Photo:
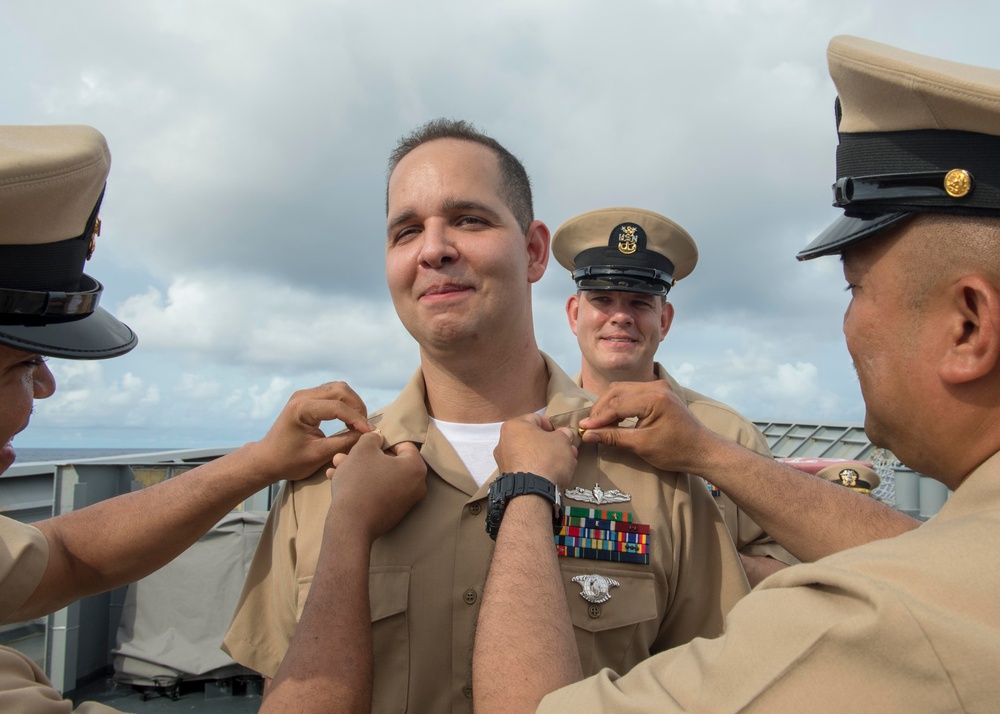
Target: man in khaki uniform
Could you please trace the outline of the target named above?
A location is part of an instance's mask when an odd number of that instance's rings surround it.
[[[0,514],[0,624],[35,619],[81,598],[134,582],[170,561],[243,500],[281,478],[302,478],[358,441],[357,431],[373,431],[365,420],[362,402],[344,385],[332,384],[295,393],[265,438],[166,482],[27,526]],[[52,395],[56,384],[43,356],[77,359],[101,359],[121,355],[136,346],[136,334],[98,305],[104,287],[82,269],[96,247],[100,224],[98,216],[111,158],[102,134],[86,126],[0,126],[0,337],[0,474],[16,459],[11,440],[28,425],[33,401]],[[351,525],[351,533],[328,533],[325,550],[356,555],[340,572],[355,574],[371,540],[421,496],[424,470],[416,454],[383,455],[370,436],[348,460],[338,455],[331,514]],[[367,705],[363,670],[341,667],[332,652],[340,637],[356,640],[351,621],[334,615],[323,620],[334,641],[297,640],[292,650],[302,659],[329,663],[320,671],[296,668],[296,677],[261,711],[287,711],[287,701],[325,706],[329,701]],[[15,649],[0,646],[0,712],[66,713],[74,706],[53,689],[41,668]],[[367,604],[367,579],[345,577],[337,600]],[[346,435],[324,438],[319,423],[338,418],[353,427]],[[84,703],[75,711],[89,713],[115,711],[101,704]],[[324,612],[326,590],[321,590],[309,607]],[[371,503],[356,497],[373,489],[384,497]]]
[[[505,619],[504,605],[516,597],[534,598],[536,589],[557,579],[549,563],[529,560],[528,528],[541,544],[537,499],[513,499],[501,528],[479,623],[475,667],[478,712],[646,711],[837,712],[854,711],[993,712],[1000,697],[995,670],[1000,658],[1000,574],[995,552],[1000,533],[1000,130],[1000,71],[945,62],[854,37],[835,37],[827,53],[837,90],[839,145],[835,202],[846,213],[798,255],[801,260],[840,253],[852,298],[843,326],[866,404],[865,429],[872,442],[891,450],[903,463],[946,484],[955,493],[935,517],[914,530],[781,571],[763,583],[731,612],[723,638],[698,641],[653,658],[621,677],[611,670],[555,692],[579,677],[553,609],[536,608]],[[700,426],[669,391],[643,385],[625,385],[610,389],[595,406],[583,441],[625,444],[655,464],[681,466],[707,477],[733,471],[758,483],[785,469],[720,439]],[[542,465],[560,480],[572,461],[565,433],[547,433],[522,420],[510,426],[516,438],[500,444],[502,467],[518,453],[539,453],[539,441],[562,449],[562,466],[551,456]],[[822,484],[865,508],[877,508],[876,500],[829,482]],[[550,669],[522,667],[541,650],[555,653]],[[500,651],[490,635],[500,631],[520,646]],[[639,416],[638,427],[624,431],[613,426],[623,416]],[[538,621],[561,637],[541,640],[535,633]],[[838,515],[845,530],[859,523],[847,510]],[[805,503],[790,519],[810,517],[810,504]],[[533,468],[529,458],[516,467]]]
[[[386,275],[398,316],[420,345],[421,366],[395,402],[369,418],[390,446],[410,441],[418,445],[429,472],[427,497],[373,546],[371,576],[375,711],[459,712],[471,709],[471,654],[476,618],[493,543],[486,531],[486,496],[496,472],[492,453],[503,421],[517,414],[543,411],[551,422],[573,428],[589,411],[591,398],[536,348],[532,323],[530,286],[542,276],[549,257],[549,232],[532,214],[530,186],[522,164],[500,145],[463,123],[436,120],[403,139],[391,160],[387,192]],[[578,466],[562,500],[566,506],[607,513],[591,518],[623,535],[623,544],[583,545],[582,525],[568,525],[560,536],[560,595],[572,619],[576,654],[588,673],[610,666],[626,671],[650,655],[698,637],[719,634],[724,614],[748,589],[731,541],[704,485],[690,476],[658,471],[627,451],[581,445]],[[238,661],[270,677],[282,658],[317,569],[317,552],[329,496],[321,474],[286,487],[262,537],[224,648]],[[553,511],[550,501],[548,547],[555,558]]]
[[[699,420],[716,433],[770,458],[771,452],[763,435],[754,424],[730,407],[682,386],[654,359],[658,347],[668,333],[674,317],[674,306],[665,298],[675,283],[692,272],[699,256],[694,241],[684,229],[663,215],[639,208],[621,207],[591,210],[568,220],[557,229],[552,240],[553,255],[571,274],[579,290],[566,301],[567,317],[582,352],[582,368],[573,381],[595,395],[601,395],[612,382],[665,381]],[[751,587],[776,570],[798,561],[768,535],[718,487],[707,484],[738,550]]]

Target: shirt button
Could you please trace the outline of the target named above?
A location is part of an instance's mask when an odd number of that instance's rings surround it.
[[[478,515],[481,513],[482,507],[480,503],[476,502],[469,506],[469,512],[473,515]]]
[[[601,605],[597,604],[591,604],[588,609],[588,614],[590,618],[595,619],[600,618],[602,611]]]
[[[465,697],[471,699],[473,695],[473,690],[471,684],[466,684],[463,688],[463,693]]]
[[[477,601],[478,597],[476,591],[472,589],[465,590],[464,597],[465,604],[472,605]]]

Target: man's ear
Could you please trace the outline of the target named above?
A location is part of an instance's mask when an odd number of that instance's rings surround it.
[[[548,228],[543,222],[536,220],[530,224],[526,233],[526,238],[528,257],[528,283],[534,283],[541,279],[547,265],[550,254],[550,234]]]
[[[969,275],[962,278],[951,287],[946,308],[946,350],[938,365],[938,374],[945,383],[957,385],[975,380],[992,373],[1000,364],[1000,295],[992,284],[981,275]]]
[[[669,330],[674,317],[674,306],[664,298],[663,309],[661,313],[660,320],[661,334],[660,341],[662,342]]]
[[[579,306],[579,294],[573,294],[568,299],[565,308],[570,328],[575,336],[577,333],[577,326]]]

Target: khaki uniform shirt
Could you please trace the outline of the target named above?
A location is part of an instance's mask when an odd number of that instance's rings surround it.
[[[370,593],[374,658],[374,712],[463,712],[471,710],[471,657],[476,619],[493,545],[485,531],[487,485],[478,487],[444,438],[428,420],[422,373],[418,371],[396,401],[373,417],[389,446],[405,441],[415,442],[428,466],[428,494],[394,529],[374,543],[371,556]],[[687,475],[659,472],[628,452],[591,444],[582,444],[572,486],[621,490],[632,495],[632,502],[600,506],[607,509],[634,512],[636,521],[651,525],[649,565],[559,558],[585,674],[609,667],[625,672],[650,655],[696,638],[718,636],[726,613],[748,590],[738,557],[705,485]],[[277,506],[272,509],[223,648],[236,660],[272,678],[294,633],[315,570],[330,499],[330,486],[319,472],[307,480],[287,483]],[[546,357],[549,375],[546,413],[556,426],[574,427],[588,413],[592,400]],[[572,577],[595,572],[619,581],[609,601],[599,605],[586,602]]]
[[[680,712],[685,711],[793,713],[808,712],[997,712],[1000,699],[1000,565],[997,560],[997,545],[1000,541],[1000,454],[996,454],[969,476],[933,519],[907,534],[850,549],[812,563],[788,568],[769,577],[735,608],[728,619],[726,634],[715,640],[699,641],[648,660],[619,679],[611,670],[555,693],[544,699],[538,712]]]
[[[653,364],[658,379],[666,382],[670,387],[684,402],[695,417],[713,432],[771,459],[772,454],[763,435],[755,425],[729,406],[682,386],[658,363]],[[770,537],[723,492],[716,490],[713,499],[721,512],[727,528],[735,543],[739,553],[749,556],[769,556],[789,565],[800,562]],[[574,384],[582,385],[582,373],[577,373],[573,378]]]
[[[0,515],[0,623],[6,623],[14,612],[26,601],[39,584],[48,560],[48,544],[43,534],[37,529]],[[66,700],[54,689],[42,670],[31,660],[18,651],[0,646],[0,711],[4,714],[97,714],[118,712],[101,704],[85,703],[74,709],[72,703]]]
[[[685,403],[696,418],[714,432],[762,455],[771,458],[772,454],[764,436],[754,424],[729,406],[680,385],[660,364],[656,362],[655,367],[658,379],[665,381]],[[749,556],[769,556],[787,564],[797,564],[798,560],[777,543],[724,493],[720,491],[714,499],[733,538],[740,553]]]

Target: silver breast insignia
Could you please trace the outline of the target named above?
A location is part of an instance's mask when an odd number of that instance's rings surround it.
[[[619,582],[611,578],[597,574],[573,576],[572,581],[579,584],[582,588],[581,595],[587,601],[594,604],[601,604],[611,599],[610,588],[620,586]]]
[[[631,500],[631,495],[616,489],[605,491],[600,488],[599,484],[596,484],[593,490],[578,487],[571,489],[567,489],[563,492],[566,498],[587,503],[598,504],[606,504],[627,502]]]

